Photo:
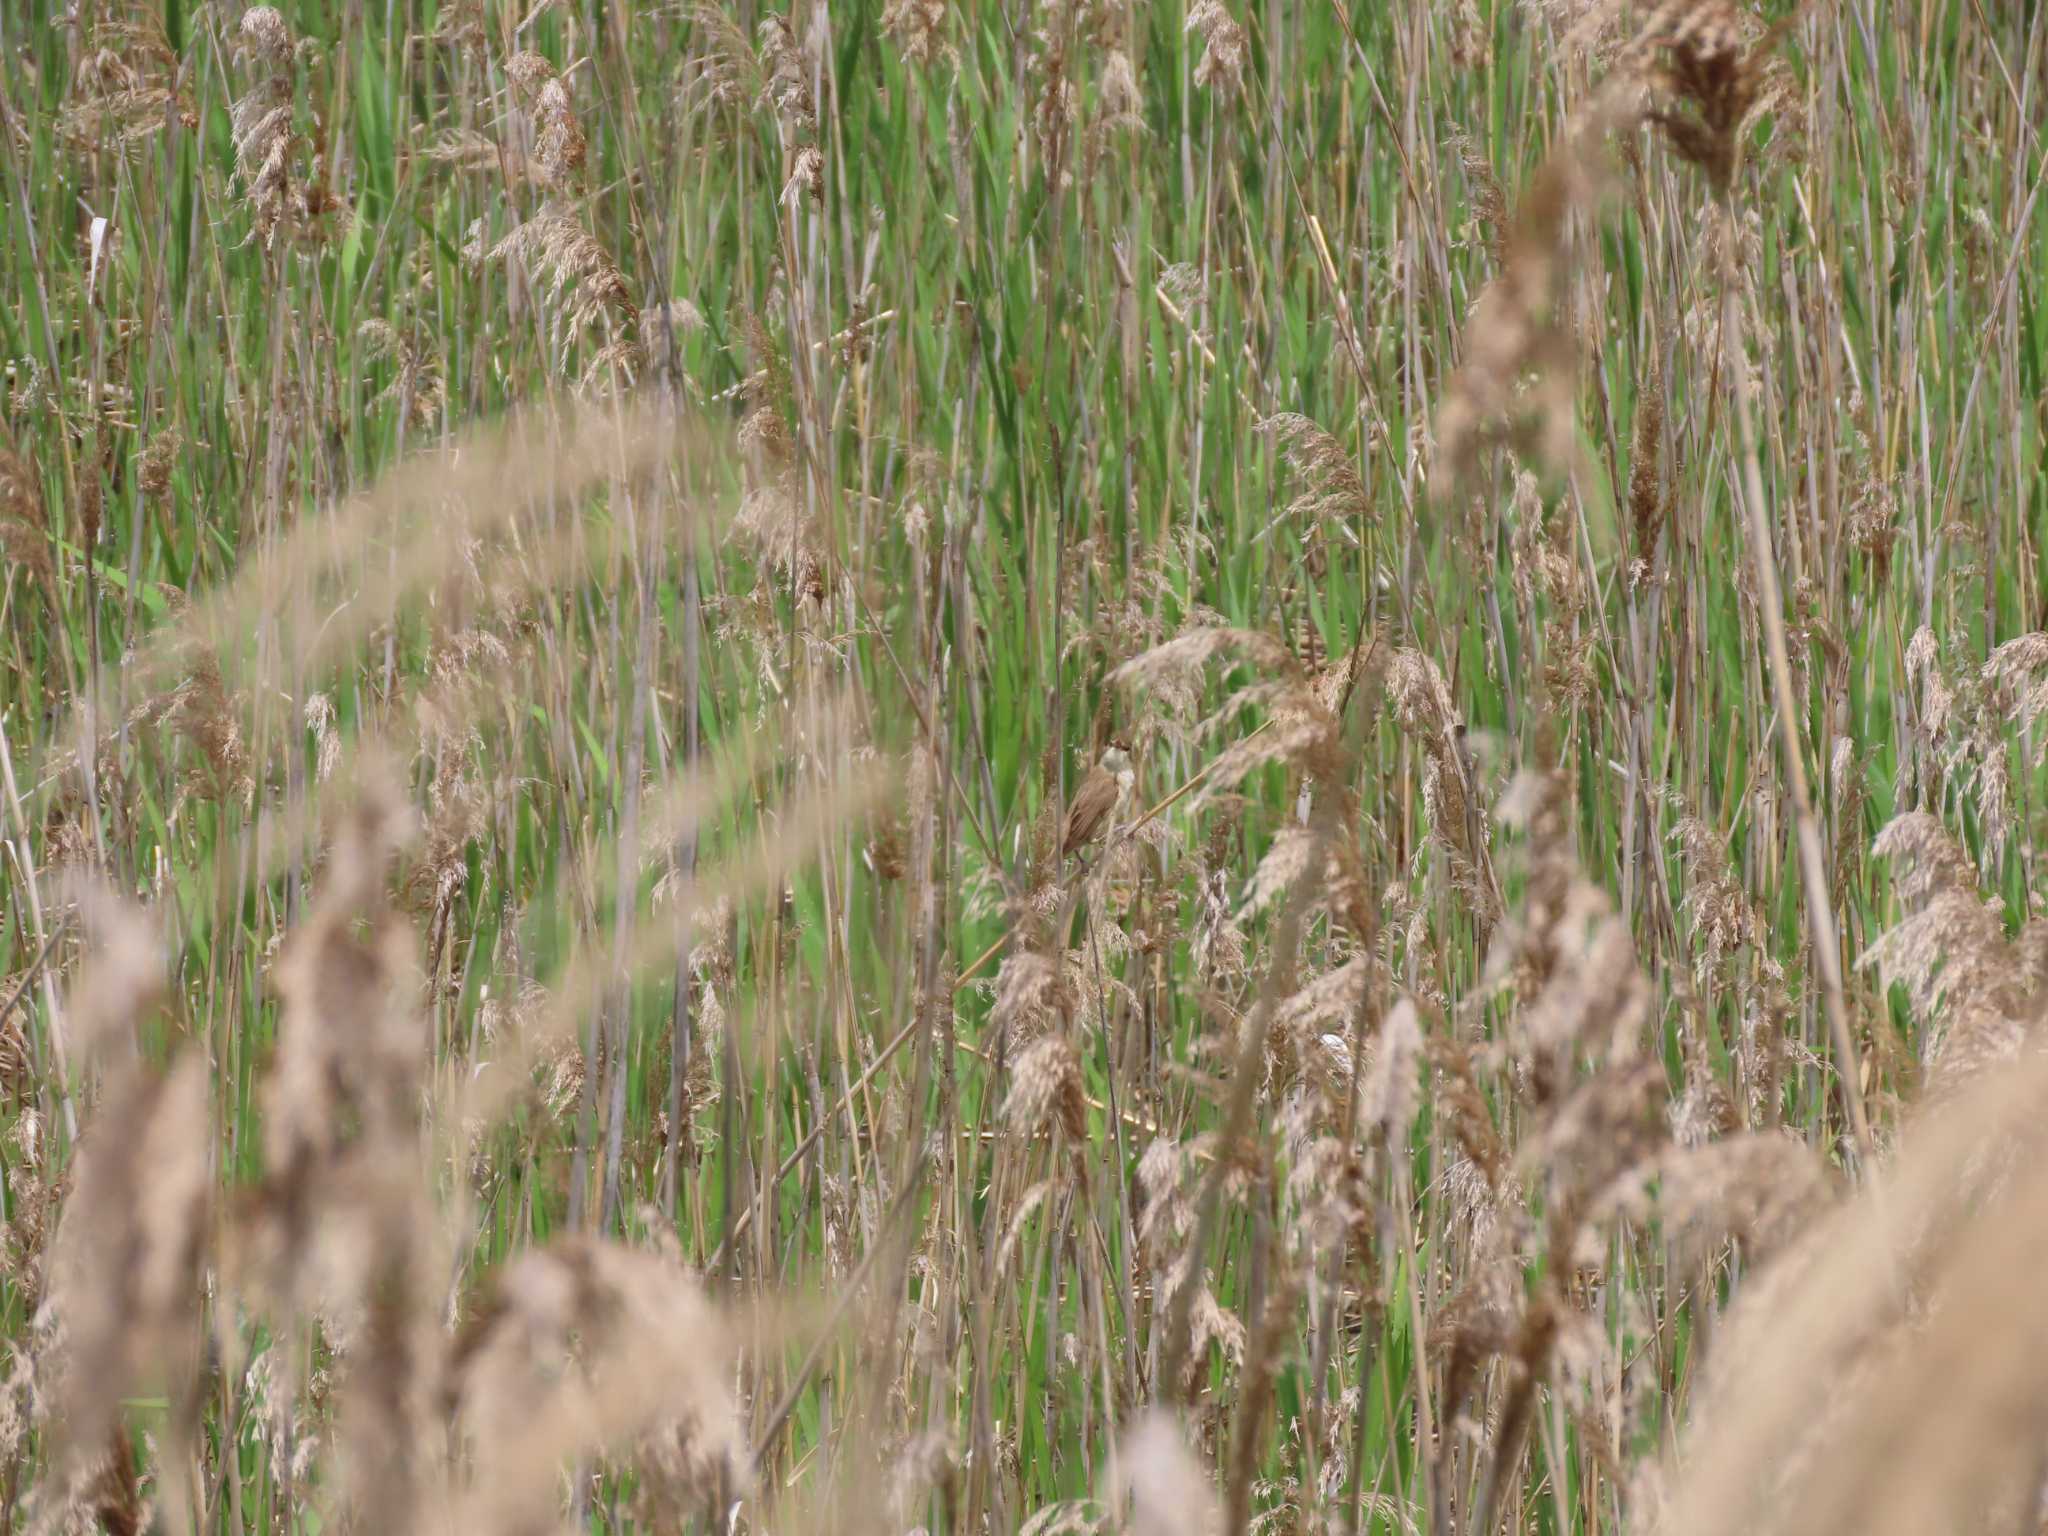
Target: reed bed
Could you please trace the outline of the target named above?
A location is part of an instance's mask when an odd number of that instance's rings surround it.
[[[2048,1259],[2046,838],[2048,15],[2041,7],[1567,0],[680,4],[23,0],[0,24],[0,1532],[414,1532],[1634,1533],[2048,1531]]]

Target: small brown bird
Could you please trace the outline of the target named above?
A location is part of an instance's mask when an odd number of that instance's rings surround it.
[[[1113,814],[1134,783],[1134,774],[1127,751],[1114,743],[1104,751],[1100,759],[1089,771],[1070,799],[1064,823],[1061,852],[1063,858],[1071,856],[1098,840],[1109,828]]]

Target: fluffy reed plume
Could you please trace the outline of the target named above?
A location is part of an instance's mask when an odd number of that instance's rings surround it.
[[[1450,138],[1449,147],[1455,151],[1469,187],[1468,195],[1472,216],[1479,226],[1479,241],[1498,270],[1505,258],[1505,244],[1510,226],[1507,194],[1497,175],[1477,144],[1464,132],[1456,132]]]
[[[1946,1092],[1990,1065],[2012,1061],[2034,1035],[2048,994],[2048,922],[2032,919],[2015,942],[2008,939],[1996,904],[1979,893],[1976,867],[1931,813],[1906,812],[1884,827],[1872,851],[1889,862],[1903,911],[1899,922],[1875,940],[1860,962],[1875,969],[1885,985],[1902,985],[1912,1008],[1926,1026],[1927,1053],[1934,1088]]]
[[[1350,453],[1338,441],[1309,418],[1293,413],[1280,413],[1261,422],[1258,430],[1279,442],[1289,466],[1302,482],[1301,489],[1281,515],[1301,519],[1320,535],[1332,527],[1355,541],[1369,514],[1369,503],[1362,479]]]
[[[1667,1493],[1644,1527],[1674,1536],[1728,1531],[1994,1529],[2036,1524],[2048,1382],[2039,1365],[2042,1313],[2030,1286],[2048,1230],[2038,1143],[2046,1057],[2029,1050],[2004,1072],[1982,1074],[1911,1128],[1880,1181],[1840,1206],[1748,1283],[1723,1327]]]
[[[1765,952],[1765,965],[1776,968],[1767,951],[1768,923],[1737,877],[1727,852],[1724,836],[1695,816],[1681,815],[1670,835],[1682,854],[1688,876],[1683,907],[1692,921],[1696,952],[1696,979],[1703,984],[1740,949],[1753,948]]]
[[[1113,47],[1104,52],[1099,78],[1096,114],[1090,124],[1090,164],[1098,162],[1116,135],[1128,132],[1142,133],[1146,127],[1143,112],[1144,100],[1131,55],[1121,47]]]
[[[1069,1019],[1076,1005],[1060,960],[1042,952],[1024,948],[1006,957],[999,971],[991,1019],[1003,1036],[1015,1035],[1024,1040],[1032,1040]]]
[[[1072,150],[1081,116],[1081,97],[1075,80],[1087,7],[1056,3],[1037,9],[1031,34],[1030,97],[1030,124],[1039,158],[1056,190],[1064,191],[1073,184]]]
[[[1674,1147],[1640,1166],[1606,1193],[1603,1215],[1658,1219],[1663,1233],[1689,1261],[1706,1264],[1726,1244],[1739,1243],[1748,1262],[1763,1266],[1805,1238],[1807,1224],[1825,1211],[1840,1191],[1833,1174],[1804,1143],[1782,1132],[1757,1132]]]
[[[1134,1536],[1209,1536],[1225,1527],[1208,1477],[1172,1417],[1156,1409],[1143,1413],[1122,1439],[1110,1494],[1113,1509],[1128,1510],[1126,1529]]]
[[[765,91],[765,73],[741,25],[724,8],[701,4],[691,11],[694,75],[686,82],[684,95],[710,107],[741,111],[750,110]]]
[[[1159,644],[1173,628],[1170,616],[1178,606],[1172,576],[1194,557],[1194,548],[1185,530],[1179,536],[1159,541],[1126,568],[1122,552],[1097,539],[1075,540],[1067,549],[1060,580],[1061,613],[1069,632],[1063,659],[1091,652],[1112,668]],[[1185,744],[1196,713],[1197,690],[1163,681],[1150,695],[1157,708],[1148,718],[1166,740]],[[1194,674],[1183,674],[1180,680],[1184,685]]]
[[[1743,144],[1755,119],[1772,106],[1784,88],[1782,66],[1774,57],[1775,46],[1791,24],[1781,22],[1752,47],[1744,47],[1746,14],[1729,0],[1665,0],[1646,20],[1631,47],[1628,61],[1642,69],[1647,84],[1673,101],[1674,108],[1650,113],[1676,155],[1704,170],[1715,193],[1726,194],[1735,178]]]
[[[1515,524],[1510,546],[1518,608],[1530,629],[1541,623],[1544,645],[1544,680],[1552,710],[1567,719],[1584,710],[1593,699],[1598,683],[1593,655],[1594,637],[1583,621],[1590,601],[1575,543],[1571,514],[1565,506],[1548,507],[1534,476],[1523,470],[1515,476],[1514,508]],[[1538,610],[1540,598],[1548,611]]]
[[[952,58],[955,51],[947,36],[948,8],[944,0],[887,0],[881,19],[882,28],[909,61],[919,65],[928,65],[936,58]]]
[[[212,1196],[208,1066],[201,1051],[183,1050],[172,1067],[160,1072],[137,1057],[135,1038],[165,993],[162,944],[150,919],[102,890],[87,890],[80,901],[91,943],[68,1010],[80,1063],[104,1073],[97,1113],[85,1128],[50,1258],[42,1320],[41,1405],[58,1448],[40,1517],[54,1523],[82,1502],[106,1519],[127,1510],[139,1524],[130,1445],[121,1416],[121,1399],[150,1390],[163,1390],[175,1411],[171,1434],[182,1442],[194,1411],[204,1248]],[[182,1456],[168,1470],[182,1481]]]
[[[748,1489],[752,1461],[730,1385],[732,1333],[680,1266],[662,1255],[583,1238],[571,1238],[519,1258],[498,1277],[489,1300],[455,1345],[447,1390],[473,1469],[456,1509],[460,1520],[499,1530],[551,1530],[560,1468],[571,1458],[606,1451],[628,1458],[639,1472],[636,1502],[640,1518],[668,1525],[702,1515],[719,1520]]]
[[[1203,52],[1193,71],[1194,84],[1211,89],[1220,100],[1227,101],[1239,94],[1242,88],[1247,38],[1244,29],[1220,0],[1199,0],[1188,12],[1186,31],[1200,34],[1203,42]]]
[[[1504,424],[1533,415],[1536,425],[1527,447],[1545,464],[1568,464],[1575,449],[1576,347],[1566,327],[1559,290],[1569,266],[1566,242],[1573,214],[1598,208],[1611,180],[1605,143],[1610,134],[1627,134],[1640,119],[1639,89],[1611,79],[1578,113],[1518,201],[1501,250],[1500,271],[1481,294],[1464,329],[1464,352],[1435,423],[1437,463],[1442,466],[1440,495],[1450,498],[1475,469],[1483,443]]]
[[[1846,530],[1853,547],[1863,554],[1878,589],[1884,587],[1890,575],[1893,553],[1899,534],[1899,507],[1896,487],[1874,477],[1865,480],[1857,492],[1849,511]]]
[[[526,50],[508,59],[504,71],[525,114],[532,145],[530,163],[533,180],[552,189],[572,188],[582,171],[587,151],[587,141],[568,94],[567,83],[541,54]]]
[[[166,658],[167,669],[178,675],[175,684],[144,699],[130,715],[129,725],[172,731],[194,750],[196,761],[180,785],[180,801],[189,796],[209,800],[246,799],[255,791],[254,764],[245,742],[239,702],[226,688],[217,652],[195,635],[184,635]],[[182,592],[165,588],[167,610],[174,626],[189,612],[189,603]]]
[[[738,442],[749,458],[751,483],[732,525],[732,537],[749,547],[764,571],[778,576],[784,588],[812,608],[823,603],[829,586],[829,553],[816,515],[806,504],[790,420],[793,410],[791,370],[783,352],[757,317],[748,318],[749,347],[758,368],[744,382],[745,414],[739,426]]]
[[[1047,1033],[1034,1038],[1019,1051],[1012,1068],[1010,1089],[1001,1113],[1011,1130],[1027,1135],[1043,1134],[1057,1125],[1076,1141],[1086,1137],[1086,1105],[1078,1054],[1073,1043],[1062,1035]]]
[[[1560,286],[1571,267],[1566,243],[1574,214],[1596,212],[1614,180],[1606,140],[1626,137],[1645,120],[1657,123],[1676,154],[1704,168],[1716,194],[1727,194],[1736,172],[1740,142],[1756,118],[1777,100],[1774,53],[1782,28],[1745,51],[1739,14],[1729,0],[1666,0],[1646,17],[1608,76],[1579,111],[1516,205],[1498,275],[1482,294],[1465,328],[1465,353],[1436,422],[1438,455],[1451,491],[1468,479],[1487,434],[1526,415],[1536,418],[1532,447],[1546,464],[1568,465],[1576,450],[1575,400],[1578,347],[1568,328]]]
[[[209,656],[223,685],[260,720],[274,707],[282,676],[307,675],[352,649],[467,566],[475,539],[526,537],[535,556],[510,573],[521,592],[551,582],[595,559],[602,548],[585,528],[544,540],[533,522],[535,511],[605,483],[635,485],[673,467],[691,487],[704,465],[689,452],[699,438],[693,428],[631,408],[517,415],[502,425],[476,431],[399,467],[365,494],[344,499],[253,558],[233,579],[185,605],[181,594],[171,597],[171,620],[121,662],[127,687],[146,691],[144,709],[181,689]],[[273,625],[277,644],[252,665],[228,644],[262,624]],[[119,718],[111,676],[97,682],[100,719]],[[693,507],[683,514],[683,526],[696,527],[702,515]],[[371,550],[396,551],[396,562]]]
[[[1425,761],[1421,788],[1432,838],[1448,857],[1451,882],[1484,916],[1498,909],[1486,843],[1485,819],[1465,745],[1465,725],[1454,704],[1446,680],[1434,661],[1412,647],[1395,652],[1387,672],[1388,697],[1397,722],[1422,748]]]
[[[307,1241],[321,1206],[336,1203],[352,1179],[395,1169],[412,1151],[425,1042],[415,1007],[418,976],[410,928],[387,904],[384,887],[399,847],[410,835],[410,815],[388,787],[376,787],[350,810],[327,853],[319,902],[278,953],[271,978],[282,1003],[279,1047],[269,1084],[266,1132],[267,1188],[251,1228],[253,1277],[282,1298],[345,1313],[361,1296],[359,1267],[375,1264],[375,1255],[338,1240],[334,1247]]]
[[[2022,734],[2024,746],[2021,756],[2026,770],[2037,769],[2048,755],[2048,747],[2034,727],[2048,708],[2048,634],[2034,632],[2017,637],[1995,649],[1980,671],[1979,680],[1985,714],[1974,741],[1975,780],[1979,809],[1987,828],[1987,840],[1994,850],[2001,850],[2017,827],[2018,813],[2012,805],[2013,787],[2005,730],[2015,726]]]
[[[523,163],[495,139],[474,129],[458,127],[444,131],[418,152],[431,165],[443,167],[452,172],[473,175],[484,175],[504,169],[516,176]],[[473,264],[481,260],[481,252],[471,255],[466,249],[465,260]]]
[[[387,360],[394,364],[392,380],[370,401],[373,407],[395,404],[401,417],[414,429],[429,429],[437,423],[445,404],[445,391],[439,368],[409,333],[385,321],[372,319],[360,324],[357,335],[364,345],[364,356],[373,360]]]
[[[108,145],[127,150],[160,134],[174,121],[190,132],[199,126],[189,82],[179,80],[180,61],[170,44],[160,13],[133,5],[93,23],[90,46],[80,52],[67,98],[57,119],[60,134],[86,148]]]
[[[1918,742],[1926,758],[1923,769],[1937,793],[1946,787],[1969,793],[1981,818],[1989,851],[2002,852],[2019,827],[2008,730],[2016,726],[2026,742],[2019,758],[2028,771],[2040,766],[2045,749],[2032,728],[2048,707],[2048,637],[2037,632],[2022,635],[1999,646],[1979,669],[1944,669],[1940,647],[1932,630],[1923,625],[1913,633],[1904,653],[1906,679],[1918,692]]]
[[[1340,767],[1341,745],[1335,711],[1317,698],[1306,670],[1279,639],[1253,631],[1198,625],[1113,669],[1106,681],[1141,694],[1185,684],[1215,659],[1231,656],[1256,669],[1265,678],[1236,691],[1210,719],[1210,728],[1222,726],[1251,708],[1263,705],[1273,709],[1275,730],[1242,738],[1227,749],[1208,769],[1198,799],[1205,802],[1234,789],[1262,764],[1285,759],[1328,778]]]
[[[1957,717],[1958,695],[1941,663],[1938,642],[1931,628],[1922,624],[1912,635],[1903,654],[1906,685],[1918,688],[1916,731],[1921,747],[1931,753],[1948,751],[1951,724]]]
[[[492,807],[488,792],[471,770],[471,761],[482,756],[482,735],[473,730],[460,734],[442,730],[426,743],[435,760],[418,855],[404,875],[403,890],[416,909],[426,917],[428,971],[436,986],[445,985],[440,976],[458,900],[469,881],[468,851],[486,832]]]
[[[1509,1499],[1543,1392],[1554,1392],[1615,1434],[1621,1364],[1594,1311],[1595,1295],[1583,1278],[1624,1219],[1653,1220],[1702,1255],[1745,1233],[1764,1245],[1783,1240],[1822,1193],[1822,1182],[1804,1149],[1767,1137],[1676,1148],[1666,1130],[1664,1070],[1648,1047],[1651,994],[1624,921],[1578,871],[1564,841],[1566,804],[1558,775],[1538,772],[1518,780],[1505,800],[1504,817],[1526,831],[1523,905],[1503,923],[1488,969],[1488,988],[1507,1001],[1506,1060],[1496,1048],[1438,1051],[1475,1192],[1472,1250],[1463,1281],[1433,1325],[1444,1373],[1442,1408],[1458,1428],[1439,1452],[1438,1488],[1477,1487],[1476,1528],[1490,1529]],[[1512,1065],[1499,1092],[1517,1102],[1524,1120],[1511,1174],[1485,1101],[1483,1078]],[[1519,1277],[1539,1253],[1541,1281],[1526,1292]]]
[[[518,260],[546,290],[556,310],[551,331],[559,356],[564,357],[579,332],[592,329],[608,331],[613,324],[633,322],[639,316],[624,275],[606,247],[565,207],[548,203],[516,227],[490,251],[490,260]]]
[[[795,141],[816,131],[816,108],[811,89],[811,69],[788,18],[775,12],[764,17],[757,28],[758,62],[762,77],[761,101],[772,108],[784,132],[787,146],[793,147]]]
[[[293,40],[281,13],[272,6],[258,5],[244,13],[239,30],[239,50],[257,77],[234,105],[231,120],[236,177],[252,217],[250,239],[259,239],[269,249],[279,229],[303,203],[303,189],[294,176],[294,160],[302,142],[295,126],[296,61]]]

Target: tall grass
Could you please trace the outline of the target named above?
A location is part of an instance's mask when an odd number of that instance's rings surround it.
[[[2038,1529],[2048,1480],[2041,1176],[2044,629],[2048,14],[2022,6],[1445,3],[663,5],[22,0],[0,18],[0,1230],[0,1529],[67,1530],[1643,1532]]]

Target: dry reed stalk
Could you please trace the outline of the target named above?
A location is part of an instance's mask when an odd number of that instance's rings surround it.
[[[1759,604],[1781,739],[1783,767],[1792,802],[1812,949],[1820,974],[1840,1093],[1860,1160],[1869,1160],[1876,1148],[1864,1103],[1860,1054],[1850,1027],[1843,981],[1841,946],[1819,826],[1808,782],[1799,730],[1800,711],[1788,657],[1783,606],[1759,460],[1746,369],[1731,368],[1750,549],[1759,587]],[[1739,355],[1742,334],[1732,247],[1724,241],[1722,281],[1723,334]],[[1733,218],[1732,203],[1720,204],[1724,216]]]

